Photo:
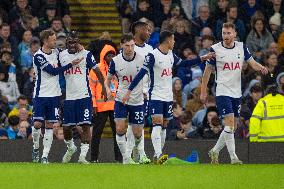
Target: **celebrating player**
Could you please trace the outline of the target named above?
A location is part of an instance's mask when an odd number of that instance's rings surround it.
[[[65,143],[67,144],[67,150],[63,158],[62,162],[65,163],[69,162],[73,154],[76,152],[77,148],[74,144],[72,134],[72,127],[77,125],[82,127],[83,132],[81,138],[81,150],[78,162],[81,163],[87,164],[86,155],[89,149],[90,137],[90,130],[92,114],[93,114],[92,109],[91,92],[89,86],[88,79],[89,69],[93,69],[97,76],[101,84],[104,84],[104,79],[99,69],[91,52],[84,50],[79,51],[79,42],[78,33],[75,31],[71,31],[66,41],[67,49],[63,51],[59,54],[59,60],[62,65],[65,65],[75,59],[83,60],[78,65],[71,68],[65,71],[64,74],[66,82],[66,100],[64,101],[63,122],[63,127]],[[102,90],[102,95],[107,96],[104,86]]]
[[[259,71],[263,74],[269,73],[265,67],[255,61],[248,50],[242,42],[233,41],[236,36],[235,25],[231,23],[223,23],[222,34],[223,41],[212,46],[210,51],[215,53],[216,57],[215,59],[209,61],[206,66],[202,80],[200,98],[205,104],[207,96],[207,84],[212,71],[216,70],[215,78],[217,86],[216,87],[216,103],[219,114],[223,119],[224,128],[215,146],[208,152],[211,159],[211,162],[217,164],[219,152],[226,144],[232,164],[242,164],[242,161],[239,160],[235,152],[235,147],[234,130],[237,125],[237,118],[239,117],[240,109],[240,99],[242,95],[241,90],[241,72],[244,60],[255,70]]]
[[[33,61],[33,66],[35,71],[36,79],[34,90],[33,99],[33,115],[34,127],[32,128],[33,144],[32,158],[33,162],[40,162],[39,151],[39,140],[41,132],[42,122],[45,121],[45,132],[43,142],[43,152],[41,160],[42,163],[48,163],[48,156],[53,139],[53,123],[57,122],[59,118],[58,109],[59,111],[59,98],[61,95],[61,90],[59,84],[59,78],[58,74],[64,71],[81,62],[82,59],[74,59],[70,61],[63,67],[58,67],[58,51],[54,49],[56,45],[56,36],[54,32],[50,30],[45,30],[40,33],[40,37],[42,44],[43,42],[42,48],[35,53]]]
[[[143,57],[145,57],[148,53],[152,51],[154,49],[149,45],[145,42],[149,39],[150,35],[149,27],[147,23],[137,21],[139,22],[134,22],[131,27],[131,31],[133,35],[135,44],[134,50],[135,52]],[[134,161],[144,164],[150,163],[150,160],[146,155],[144,148],[144,128],[142,131],[141,141],[138,146],[134,146],[133,153],[133,157]],[[147,105],[149,85],[149,78],[148,74],[144,76],[143,81],[144,106],[145,108],[145,118],[147,115]],[[135,143],[135,139],[132,130],[132,126],[128,125],[126,136],[127,139],[126,150],[131,152],[130,150],[134,144]]]
[[[173,101],[172,84],[172,70],[173,66],[192,66],[210,58],[214,55],[211,53],[202,57],[192,60],[187,60],[183,61],[175,55],[172,51],[175,42],[173,33],[168,31],[164,31],[160,33],[160,43],[159,47],[154,50],[145,57],[145,62],[143,67],[134,79],[129,87],[127,92],[123,98],[123,103],[127,103],[132,92],[147,72],[150,76],[149,103],[149,112],[152,116],[153,124],[153,128],[152,132],[151,137],[155,152],[153,159],[154,163],[162,163],[168,156],[162,156],[162,150],[165,143],[166,135],[166,129],[168,122],[168,120],[172,119],[172,105]]]
[[[125,121],[127,117],[132,128],[133,133],[135,138],[135,145],[138,146],[141,141],[142,132],[144,124],[144,110],[143,87],[143,82],[139,82],[137,88],[130,97],[129,101],[124,105],[122,99],[126,92],[132,80],[137,74],[142,66],[143,66],[144,58],[134,51],[135,45],[132,35],[123,35],[121,41],[122,51],[118,56],[114,57],[110,65],[106,82],[106,87],[108,95],[108,98],[111,97],[111,92],[109,87],[112,77],[117,76],[119,83],[116,97],[115,102],[115,106],[114,113],[115,111],[116,132],[117,130],[116,138],[119,148],[123,157],[123,164],[136,164],[131,157],[131,153],[133,149],[134,145],[132,145],[126,152],[126,139],[125,135],[127,127]]]

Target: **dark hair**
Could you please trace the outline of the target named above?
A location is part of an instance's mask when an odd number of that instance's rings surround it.
[[[55,17],[51,20],[51,24],[55,21],[60,21],[63,25],[63,22],[61,18],[59,17]]]
[[[12,126],[15,126],[19,124],[20,120],[18,116],[14,115],[12,117],[11,115],[8,119],[8,123]]]
[[[208,121],[207,116],[209,112],[216,112],[218,116],[218,112],[216,107],[214,106],[210,106],[212,107],[208,107],[206,111],[206,113],[203,120],[202,125],[203,123],[203,127],[206,127],[208,125]]]
[[[20,95],[17,99],[18,101],[21,100],[28,100],[28,98],[24,95]]]
[[[139,21],[135,22],[131,25],[131,32],[134,36],[136,33],[138,28],[144,27],[147,26],[147,23]]]
[[[260,37],[260,36],[256,31],[255,27],[254,27],[257,21],[260,21],[258,20],[262,21],[263,25],[263,30],[260,32],[264,35],[266,34],[266,30],[265,26],[266,28],[265,24],[266,24],[265,18],[262,12],[260,11],[256,11],[252,17],[251,18],[251,27],[256,34],[259,39]]]
[[[264,56],[263,59],[264,65],[267,65],[269,63],[267,62],[269,58],[273,55],[276,55],[277,58],[279,56],[274,52],[267,52],[262,56]]]
[[[44,31],[40,32],[40,40],[43,45],[43,42],[49,38],[51,36],[55,35],[55,32],[51,30],[42,30]]]
[[[79,38],[79,34],[78,31],[73,30],[69,32],[67,36],[67,38]]]
[[[6,23],[2,23],[0,26],[0,30],[1,29],[4,27],[10,27],[10,25]]]
[[[131,34],[124,34],[121,38],[121,42],[122,44],[130,41],[133,40],[133,35]]]
[[[165,30],[161,32],[159,38],[160,44],[161,44],[167,40],[169,38],[173,36],[173,33],[170,31]]]
[[[251,93],[254,92],[263,92],[262,87],[260,85],[256,84],[255,85],[251,87],[250,91]]]
[[[227,29],[231,28],[235,30],[236,28],[234,24],[230,22],[227,22],[223,24],[223,28],[227,28]]]
[[[230,12],[231,8],[238,8],[238,6],[236,4],[232,3],[231,5],[230,3],[226,10],[226,12]]]
[[[4,54],[10,54],[8,55],[12,56],[12,53],[9,51],[5,51],[7,50],[3,51],[0,53],[0,56],[1,60]]]
[[[192,119],[192,113],[189,111],[185,112],[180,116],[180,122],[181,124],[185,124],[189,123]]]
[[[180,103],[176,102],[173,102],[173,109],[177,108],[178,106],[182,107]]]
[[[279,93],[278,90],[278,89],[277,85],[273,84],[274,85],[270,85],[267,87],[266,94],[266,95],[271,94],[273,95],[271,96],[274,96]]]

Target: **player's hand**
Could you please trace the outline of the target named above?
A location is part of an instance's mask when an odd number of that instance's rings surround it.
[[[200,58],[202,62],[208,60],[208,59],[212,59],[216,57],[215,53],[211,52],[209,52],[209,53],[205,55],[200,57]]]
[[[104,85],[102,87],[101,97],[104,97],[104,101],[107,101],[108,99],[108,94],[106,89]]]
[[[74,60],[71,62],[72,66],[79,64],[84,58],[82,57],[83,58],[78,59],[80,58]]]
[[[123,104],[125,105],[126,101],[127,103],[130,97],[131,92],[129,89],[124,96],[122,100]]]
[[[268,69],[266,67],[262,66],[261,65],[260,72],[264,75],[268,74]]]
[[[113,100],[113,98],[114,98],[110,89],[108,88],[106,88],[106,96],[108,100]]]
[[[201,92],[200,94],[200,98],[201,102],[205,104],[207,101],[207,92]]]

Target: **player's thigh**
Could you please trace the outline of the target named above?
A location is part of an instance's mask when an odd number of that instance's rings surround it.
[[[92,116],[92,106],[91,99],[89,98],[84,98],[82,99],[77,99],[75,102],[76,109],[75,113],[76,123],[78,125],[86,125],[91,126]]]
[[[75,114],[76,110],[75,101],[73,100],[65,100],[63,104],[63,126],[75,126],[76,124],[76,118]]]
[[[163,102],[163,127],[166,127],[170,119],[171,120],[173,117],[173,112],[172,108],[173,106],[173,102]]]
[[[149,103],[149,114],[151,115],[152,119],[153,126],[154,125],[162,125],[163,123],[163,102],[158,100],[150,100]]]
[[[48,97],[47,100],[48,101],[47,108],[45,110],[46,118],[47,122],[52,123],[58,122],[59,118],[59,111],[60,97]]]
[[[133,130],[133,134],[137,137],[140,137],[144,126],[144,104],[142,105],[133,106],[127,105],[129,114],[128,117],[129,121],[129,125],[131,125]]]
[[[45,114],[44,114],[46,106],[45,99],[40,97],[37,97],[33,99],[33,121],[36,122],[43,122],[45,118]]]
[[[126,126],[125,121],[128,115],[128,112],[126,106],[122,103],[118,101],[115,101],[114,112],[114,118],[116,125],[116,129],[117,133],[121,134],[126,132]]]
[[[223,120],[225,126],[234,126],[234,114],[233,107],[232,98],[227,96],[217,96],[216,99],[216,104],[219,115]]]

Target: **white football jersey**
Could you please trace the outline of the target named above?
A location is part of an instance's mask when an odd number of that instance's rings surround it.
[[[136,53],[135,54],[132,60],[126,60],[123,56],[123,52],[113,58],[110,64],[108,74],[117,76],[119,82],[116,97],[116,99],[114,100],[122,102],[122,98],[126,93],[130,84],[142,67],[144,62],[144,57],[143,57]],[[144,104],[143,91],[143,83],[141,80],[138,85],[131,93],[129,101],[126,103],[129,105],[140,105]]]
[[[59,53],[57,49],[53,49],[51,53],[49,54],[44,53],[40,48],[34,55],[33,58],[33,65],[35,73],[36,78],[34,90],[33,97],[52,97],[61,96],[61,89],[59,83],[59,76],[57,75],[53,75],[47,72],[46,70],[47,68],[53,66],[51,67],[57,68],[58,66],[58,53]]]
[[[151,46],[147,44],[145,42],[143,46],[141,46],[135,45],[135,49],[134,47],[135,52],[139,54],[143,57],[144,57],[153,50],[152,46]],[[150,83],[149,74],[148,74],[143,77],[143,93],[146,94],[147,94],[147,99],[148,97],[148,93],[150,85]]]
[[[59,55],[59,61],[62,66],[66,65],[72,62],[73,60],[78,59],[84,58],[79,64],[70,68],[64,72],[64,74],[66,82],[66,100],[73,100],[80,99],[88,97],[91,97],[91,92],[89,86],[89,69],[93,68],[94,70],[97,66],[96,62],[91,52],[86,50],[81,51],[77,53],[73,54],[68,53],[68,50],[63,50]]]
[[[215,60],[211,60],[206,63],[215,66],[216,72],[215,78],[216,82],[216,96],[227,96],[235,98],[239,98],[242,96],[241,87],[241,74],[242,68],[244,61],[247,61],[252,58],[250,53],[243,43],[244,42],[240,42],[234,41],[234,48],[228,48],[224,47],[222,42],[212,45],[210,52],[215,52],[216,56]]]

